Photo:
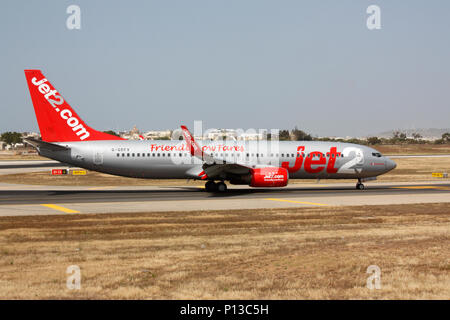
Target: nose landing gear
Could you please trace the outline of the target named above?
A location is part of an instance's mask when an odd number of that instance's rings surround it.
[[[358,181],[356,185],[356,189],[360,190],[364,190],[365,188],[364,184],[361,182],[361,179],[358,179]]]

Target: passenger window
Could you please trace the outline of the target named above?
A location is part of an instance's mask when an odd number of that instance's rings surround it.
[[[140,157],[140,153],[137,153],[137,157]]]
[[[160,153],[157,153],[157,157],[160,157]]]
[[[125,155],[125,153],[122,153],[122,157],[126,156]]]
[[[130,155],[130,153],[127,153],[127,157],[131,156]]]
[[[121,156],[119,155],[121,154],[117,153],[117,157]]]

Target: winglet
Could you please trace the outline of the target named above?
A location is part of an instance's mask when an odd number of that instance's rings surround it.
[[[185,140],[187,145],[190,149],[191,156],[195,156],[200,158],[203,159],[203,152],[201,148],[196,142],[194,138],[186,126],[182,125],[181,127],[183,136]]]

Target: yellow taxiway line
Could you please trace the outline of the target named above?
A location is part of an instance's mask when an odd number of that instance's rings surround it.
[[[300,204],[304,204],[320,206],[328,206],[327,204],[317,203],[310,202],[298,201],[282,199],[271,198],[267,198],[263,200],[277,201],[282,202],[286,202]]]
[[[112,186],[104,186],[102,187],[93,187],[86,189],[89,190],[96,190],[109,189],[113,189],[116,187]]]
[[[41,206],[47,207],[56,210],[61,211],[67,213],[81,213],[78,211],[70,209],[60,206],[52,204],[41,204]]]
[[[393,187],[391,188],[404,189],[414,189],[416,190],[425,189],[444,190],[450,190],[450,187],[440,186],[402,186],[400,187]]]

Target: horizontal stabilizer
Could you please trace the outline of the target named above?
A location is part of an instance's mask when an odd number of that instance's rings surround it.
[[[40,150],[40,149],[44,149],[52,151],[61,151],[70,150],[70,148],[69,148],[52,143],[47,142],[40,140],[39,140],[32,138],[27,138],[23,139],[24,142]]]

